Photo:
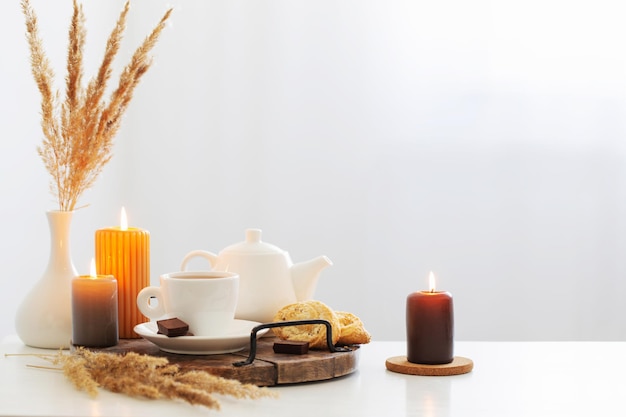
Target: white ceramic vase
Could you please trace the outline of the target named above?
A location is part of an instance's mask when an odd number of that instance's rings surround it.
[[[78,275],[71,258],[70,245],[70,230],[73,211],[47,211],[47,215],[50,232],[50,252],[48,265],[43,275],[27,295],[18,309],[15,322],[17,334],[25,344],[33,347],[54,349],[69,348],[72,333],[71,312],[71,280]]]

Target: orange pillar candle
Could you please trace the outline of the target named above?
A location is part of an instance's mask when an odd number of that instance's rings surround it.
[[[430,291],[414,292],[407,297],[406,314],[407,342],[407,360],[412,363],[425,364],[445,364],[453,361],[453,302],[451,294],[447,292],[435,291],[435,283],[434,274],[430,272]]]
[[[97,270],[99,274],[110,274],[115,276],[118,282],[118,304],[119,338],[140,338],[133,330],[135,325],[149,321],[138,309],[136,301],[139,291],[150,284],[150,236],[148,231],[138,228],[128,227],[125,211],[122,207],[121,222],[120,227],[111,227],[97,230],[95,236],[95,243]]]
[[[72,308],[72,344],[90,347],[107,347],[116,345],[118,341],[118,324],[117,281],[112,275],[96,275],[95,261],[92,260],[91,274],[75,277],[72,282],[71,304]]]

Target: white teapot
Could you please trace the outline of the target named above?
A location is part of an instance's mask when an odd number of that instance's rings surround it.
[[[305,262],[293,264],[288,253],[270,244],[261,241],[261,229],[247,229],[245,233],[246,237],[245,241],[227,247],[217,254],[202,250],[195,250],[187,254],[182,261],[181,270],[185,271],[188,263],[192,258],[200,256],[209,260],[212,270],[236,272],[240,277],[239,295],[235,318],[260,322],[271,322],[276,312],[286,304],[312,299],[321,270],[333,263],[324,255]]]

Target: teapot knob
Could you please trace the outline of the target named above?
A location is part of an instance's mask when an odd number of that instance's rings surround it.
[[[261,229],[246,229],[246,242],[249,243],[257,243],[261,241]]]

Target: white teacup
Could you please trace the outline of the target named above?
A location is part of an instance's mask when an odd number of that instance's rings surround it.
[[[231,272],[213,271],[183,271],[160,275],[160,287],[150,286],[141,290],[137,297],[137,304],[140,311],[150,319],[161,319],[177,317],[189,325],[189,331],[197,336],[221,336],[225,334],[234,318],[238,298],[239,284],[239,275]],[[156,298],[157,304],[153,305],[150,299]]]

